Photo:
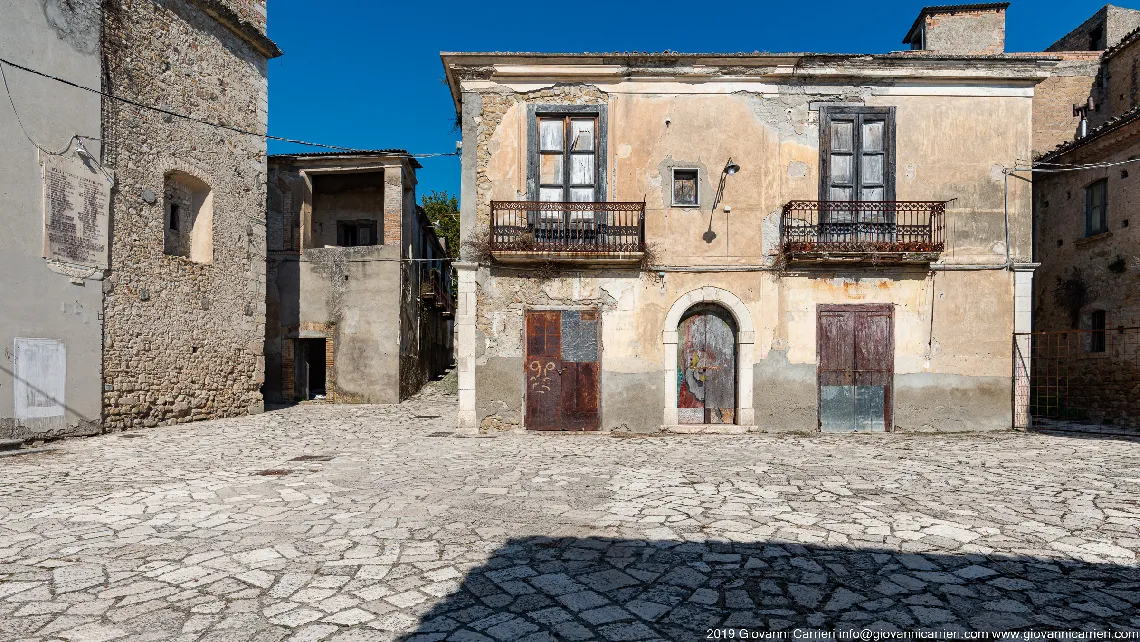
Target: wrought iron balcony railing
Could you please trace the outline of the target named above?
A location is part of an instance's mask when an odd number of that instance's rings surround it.
[[[944,250],[945,201],[791,201],[784,206],[781,219],[780,239],[782,252],[791,259],[883,257],[905,260],[929,260]]]
[[[645,202],[571,202],[493,201],[491,205],[491,253],[497,260],[518,261],[523,260],[638,261],[645,251]]]

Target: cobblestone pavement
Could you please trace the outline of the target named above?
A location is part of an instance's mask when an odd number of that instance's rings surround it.
[[[605,640],[701,640],[711,628],[862,627],[891,629],[1140,628],[1140,443],[1135,440],[1023,434],[979,435],[721,436],[642,438],[509,434],[491,438],[451,438],[455,398],[430,393],[397,407],[303,406],[257,416],[66,441],[57,452],[0,460],[0,639],[99,641],[114,640]]]

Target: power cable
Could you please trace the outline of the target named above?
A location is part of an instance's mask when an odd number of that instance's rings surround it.
[[[1026,168],[1014,168],[1009,171],[1013,172],[1056,173],[1074,171],[1079,171],[1089,169],[1104,169],[1136,162],[1140,162],[1140,157],[1121,161],[1101,163],[1078,164],[1042,163],[1038,163],[1037,166]]]
[[[2,78],[4,87],[17,122],[23,134],[32,145],[45,154],[53,156],[61,156],[71,149],[72,144],[79,136],[74,134],[67,142],[65,146],[58,151],[52,151],[41,146],[32,138],[23,124],[22,119],[16,106],[2,65],[0,65],[0,78]]]
[[[5,64],[17,69],[113,100],[136,107],[220,129],[242,134],[288,143],[355,153],[367,153],[375,150],[370,150],[318,143],[271,135],[267,132],[263,133],[255,132],[232,126],[217,123],[146,104],[86,86],[0,58],[0,74]],[[410,157],[419,158],[458,156],[459,152],[449,153],[405,154]],[[28,137],[31,142],[44,152],[51,153],[42,148]],[[5,75],[4,84],[7,91],[7,81]],[[12,97],[9,89],[8,95],[11,101]],[[66,150],[55,155],[63,154]],[[70,148],[71,140],[67,146]]]

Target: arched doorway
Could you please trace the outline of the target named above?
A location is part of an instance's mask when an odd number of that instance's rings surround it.
[[[677,361],[677,415],[679,424],[736,424],[737,328],[732,315],[721,306],[709,303],[700,303],[687,310],[678,326]]]
[[[679,425],[678,383],[681,376],[680,359],[680,330],[682,321],[690,311],[700,304],[710,304],[723,311],[727,311],[736,331],[735,342],[735,423],[739,426],[752,426],[756,420],[753,405],[753,378],[755,330],[749,310],[737,296],[727,290],[713,286],[705,286],[688,291],[677,299],[670,308],[665,320],[662,337],[665,401],[663,411],[663,426],[667,428]]]

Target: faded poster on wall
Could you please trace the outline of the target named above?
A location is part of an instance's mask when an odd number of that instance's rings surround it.
[[[108,268],[108,252],[110,187],[105,177],[95,165],[71,156],[47,156],[41,160],[44,186],[44,217],[43,258],[65,263],[104,269]]]
[[[15,337],[14,342],[14,405],[16,417],[20,419],[34,419],[64,416],[64,400],[66,377],[66,348],[63,342],[51,339]]]

